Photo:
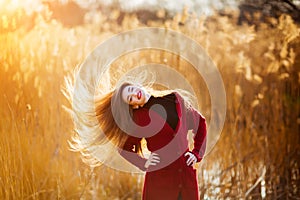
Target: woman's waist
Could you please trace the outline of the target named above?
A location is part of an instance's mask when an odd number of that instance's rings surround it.
[[[180,151],[180,150],[174,153],[175,152],[171,153],[171,151],[169,154],[165,153],[161,153],[158,151],[152,153],[156,153],[160,159],[160,161],[157,165],[153,166],[149,166],[151,167],[147,170],[150,171],[152,171],[170,169],[176,169],[178,168],[186,165],[187,157],[183,155],[190,150],[187,148],[185,149]]]

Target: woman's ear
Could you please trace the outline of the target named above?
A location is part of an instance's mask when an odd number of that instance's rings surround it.
[[[133,105],[132,108],[134,109],[138,109],[139,107],[139,105]]]

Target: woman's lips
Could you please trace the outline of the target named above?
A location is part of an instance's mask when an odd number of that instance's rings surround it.
[[[141,99],[142,93],[140,90],[137,94],[137,98],[140,99]]]

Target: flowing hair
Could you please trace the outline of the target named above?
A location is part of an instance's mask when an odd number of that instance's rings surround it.
[[[128,137],[128,134],[123,131],[120,127],[124,127],[128,128],[128,126],[130,119],[127,117],[125,117],[127,113],[130,113],[130,117],[132,118],[132,107],[123,101],[121,94],[123,90],[126,86],[131,85],[131,83],[123,83],[120,87],[109,93],[100,98],[95,98],[95,109],[96,117],[105,137],[116,146],[122,148]],[[103,136],[99,135],[95,140],[95,144],[100,144],[104,143]]]
[[[64,95],[71,104],[71,109],[66,107],[66,110],[71,114],[74,124],[74,135],[69,143],[72,151],[81,152],[83,161],[92,166],[96,166],[102,164],[100,157],[103,156],[103,160],[110,157],[110,153],[115,153],[116,147],[122,149],[129,135],[125,130],[130,131],[130,120],[133,120],[133,108],[122,100],[122,92],[125,87],[131,85],[138,85],[144,87],[152,96],[162,96],[175,91],[179,93],[182,96],[187,107],[191,105],[191,101],[194,97],[187,91],[178,89],[176,90],[153,90],[154,77],[145,84],[146,80],[148,76],[147,72],[141,73],[135,76],[127,76],[117,84],[115,88],[109,87],[110,79],[109,73],[105,74],[105,78],[100,81],[96,79],[92,85],[88,84],[84,77],[79,75],[79,70],[78,68],[70,78],[70,76],[65,78],[65,87],[63,90]],[[142,145],[140,141],[138,144],[135,144],[135,152],[142,154]],[[111,145],[104,146],[107,144],[113,144]],[[76,83],[74,80],[76,77]]]

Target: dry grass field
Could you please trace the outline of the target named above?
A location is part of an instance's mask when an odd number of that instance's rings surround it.
[[[199,170],[199,185],[202,199],[300,199],[300,194],[300,69],[300,27],[287,15],[283,15],[278,19],[270,19],[269,23],[261,23],[256,27],[245,24],[241,26],[236,25],[237,17],[233,14],[232,18],[216,14],[210,17],[189,15],[184,12],[165,22],[147,21],[148,27],[163,27],[181,32],[197,41],[208,53],[222,74],[227,96],[227,113],[225,125],[220,139],[214,148],[201,164]],[[83,163],[79,154],[69,150],[68,142],[73,134],[71,117],[64,110],[62,105],[69,105],[61,92],[64,82],[64,76],[70,74],[98,44],[116,33],[145,26],[132,14],[125,15],[121,24],[100,13],[94,23],[73,27],[65,27],[57,21],[41,14],[36,17],[31,29],[24,25],[14,30],[5,30],[14,24],[14,17],[0,12],[1,19],[0,48],[0,199],[122,199],[126,200],[140,199],[143,179],[142,175],[123,173],[104,166],[93,168]],[[179,58],[166,52],[150,52],[152,56],[146,51],[141,53],[138,60],[134,54],[118,59],[111,65],[128,64],[134,66],[149,62],[163,63],[166,58],[169,64],[186,76],[193,82],[199,80],[189,65]],[[200,91],[196,91],[202,100],[200,105],[201,111],[206,116],[210,116],[210,96],[203,96]],[[200,85],[206,91],[205,84]]]

